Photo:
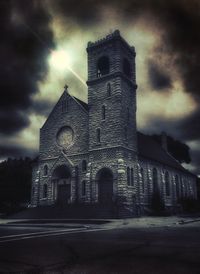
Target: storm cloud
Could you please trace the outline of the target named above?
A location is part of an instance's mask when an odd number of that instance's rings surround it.
[[[169,75],[168,75],[152,61],[149,61],[148,69],[149,77],[151,85],[154,90],[164,90],[171,87],[172,84]]]
[[[37,150],[33,150],[27,149],[22,146],[17,146],[13,145],[13,146],[0,145],[0,160],[4,160],[3,159],[8,157],[13,158],[13,157],[17,158],[22,157],[26,157],[27,155],[32,157],[36,157],[37,155]]]
[[[200,65],[200,34],[199,30],[200,20],[200,2],[196,0],[187,1],[177,0],[162,1],[158,0],[143,0],[139,1],[135,0],[131,1],[127,0],[121,1],[117,1],[111,0],[108,2],[104,0],[100,1],[100,0],[95,1],[89,0],[78,1],[77,6],[74,1],[70,1],[60,0],[56,1],[49,0],[49,1],[60,15],[67,19],[71,19],[79,24],[81,29],[83,26],[90,27],[91,23],[96,24],[102,19],[100,16],[102,10],[110,7],[117,10],[120,15],[123,15],[125,21],[133,20],[130,22],[132,22],[142,18],[146,22],[145,26],[153,31],[155,27],[160,29],[162,34],[162,40],[159,51],[162,51],[162,54],[170,54],[173,60],[174,64],[178,69],[186,91],[200,98],[200,93],[199,89],[200,83],[199,71]],[[159,47],[155,47],[155,55]]]
[[[25,127],[27,127],[29,123],[27,112],[32,103],[31,96],[38,91],[37,83],[44,78],[47,72],[46,58],[49,53],[49,48],[53,48],[53,36],[49,26],[50,18],[46,11],[45,7],[41,6],[41,1],[34,0],[28,2],[24,0],[11,1],[11,0],[0,1],[0,16],[1,20],[0,29],[1,34],[0,57],[0,87],[1,91],[0,110],[0,124],[1,122],[0,132],[6,134],[10,134],[18,131]],[[41,43],[39,37],[42,37],[43,41],[45,41],[45,45]]]
[[[149,133],[159,133],[164,130],[170,135],[184,142],[200,139],[200,130],[199,126],[200,114],[198,107],[200,103],[200,79],[199,75],[200,67],[200,2],[196,0],[170,0],[166,1],[158,0],[126,0],[122,1],[118,0],[84,0],[80,1],[64,0],[33,0],[29,1],[23,0],[0,0],[1,35],[0,56],[0,86],[1,90],[0,111],[0,133],[7,137],[13,134],[17,134],[30,127],[32,131],[27,138],[30,144],[34,134],[38,136],[37,128],[39,128],[42,119],[47,116],[60,93],[56,93],[58,82],[62,82],[62,88],[65,82],[69,83],[69,91],[76,95],[83,93],[86,99],[86,91],[82,92],[77,79],[67,74],[61,79],[60,74],[48,76],[48,58],[53,48],[66,43],[69,54],[73,39],[76,34],[76,44],[82,45],[83,38],[96,39],[109,32],[109,24],[112,20],[111,11],[115,12],[115,20],[122,29],[122,36],[128,33],[126,38],[130,38],[134,45],[133,29],[139,28],[141,35],[149,34],[156,40],[142,58],[137,56],[136,64],[143,62],[147,72],[137,70],[137,76],[141,81],[138,88],[145,93],[142,100],[148,100],[144,97],[152,93],[150,105],[154,105],[155,96],[160,96],[156,107],[150,109],[143,130]],[[179,112],[176,118],[176,107],[173,116],[167,115],[163,108],[159,108],[159,104],[170,102],[166,100],[170,93],[174,95],[179,88],[186,97],[191,97],[195,103],[189,111]],[[81,48],[77,46],[75,69],[86,70],[82,63],[85,57]],[[9,154],[17,155],[17,147],[10,145],[13,149]],[[57,78],[57,84],[52,85],[49,80]],[[147,36],[146,40],[139,40],[139,42],[150,43]],[[181,108],[176,96],[175,104]],[[0,150],[6,157],[6,151]],[[147,103],[142,106],[149,108]],[[21,156],[21,146],[18,152]],[[60,38],[55,37],[59,32]],[[174,83],[178,84],[175,90]],[[140,97],[137,104],[139,108]],[[73,86],[78,91],[73,91]],[[52,93],[48,91],[52,87]],[[172,107],[170,113],[174,112]],[[58,33],[54,33],[56,28]]]

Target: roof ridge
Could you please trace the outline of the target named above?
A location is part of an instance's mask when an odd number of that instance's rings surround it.
[[[192,173],[181,165],[170,153],[163,149],[161,145],[152,138],[152,136],[137,131],[138,135],[138,152],[140,156],[151,159],[153,161],[159,162],[170,167],[184,171],[188,173],[192,174]],[[148,143],[151,142],[150,144]]]

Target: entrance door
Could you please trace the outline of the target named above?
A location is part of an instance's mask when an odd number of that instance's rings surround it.
[[[57,186],[57,193],[54,197],[58,204],[65,205],[69,203],[70,203],[71,193],[71,173],[69,167],[65,166],[66,165],[62,165],[57,167],[56,167],[52,175],[52,180],[53,180],[55,184],[55,189]]]
[[[106,168],[104,169],[102,169],[99,174],[98,184],[99,196],[99,202],[102,204],[110,204],[112,203],[113,193],[113,176],[112,171]]]
[[[71,184],[66,184],[64,185],[58,185],[58,191],[57,198],[57,202],[62,205],[66,205],[66,204],[70,203],[71,191]]]

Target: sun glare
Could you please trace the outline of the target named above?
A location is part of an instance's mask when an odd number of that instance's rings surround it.
[[[69,60],[70,62],[68,54],[63,50],[53,50],[51,53],[49,60],[49,65],[58,70],[63,70],[67,69],[69,65]]]

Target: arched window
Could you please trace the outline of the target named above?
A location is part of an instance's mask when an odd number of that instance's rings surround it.
[[[165,185],[166,195],[169,196],[170,196],[170,185],[169,174],[167,170],[165,173]]]
[[[107,85],[107,94],[109,98],[111,95],[111,84],[109,82]]]
[[[109,74],[110,68],[109,58],[106,56],[104,56],[100,58],[99,59],[97,63],[97,77],[100,77],[104,75]]]
[[[101,134],[100,129],[99,127],[96,131],[96,136],[98,144],[99,143],[101,142]]]
[[[188,195],[187,190],[187,182],[184,178],[183,184],[184,188],[184,197],[187,197],[188,196],[187,193]]]
[[[140,170],[141,174],[142,188],[142,189],[143,194],[145,190],[144,181],[144,171],[142,167]]]
[[[177,174],[175,177],[176,194],[177,198],[181,197],[180,196],[179,185],[179,179]]]
[[[86,160],[83,160],[82,163],[82,171],[86,171],[87,169],[87,164]]]
[[[48,174],[48,166],[46,164],[44,167],[44,176],[47,176]]]
[[[84,196],[86,195],[86,181],[84,181],[86,180],[82,181],[82,193],[81,191],[83,197]]]
[[[130,169],[131,168],[127,167],[127,184],[130,185]]]
[[[158,184],[158,178],[157,169],[155,168],[153,168],[153,192],[155,193],[159,191]]]
[[[44,184],[43,187],[43,198],[47,198],[47,184]]]
[[[127,127],[125,126],[124,128],[125,140],[129,139],[128,138]]]
[[[180,196],[183,197],[184,195],[184,190],[182,177],[180,177]]]
[[[62,113],[67,112],[69,107],[69,105],[68,100],[63,100],[62,103]]]
[[[106,116],[106,108],[103,104],[102,109],[102,120],[105,120]]]
[[[124,58],[123,63],[123,72],[124,72],[126,76],[130,77],[131,75],[131,66],[129,62],[126,58]]]
[[[134,183],[134,175],[133,168],[131,168],[131,184],[133,187]]]
[[[34,196],[35,192],[35,187],[33,187],[32,190],[32,198]]]

